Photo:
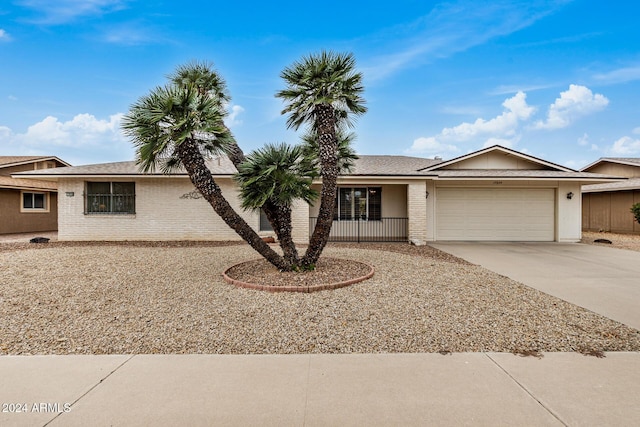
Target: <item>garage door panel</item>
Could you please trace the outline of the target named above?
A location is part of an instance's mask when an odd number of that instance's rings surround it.
[[[436,209],[436,240],[478,240],[511,241],[553,241],[555,233],[555,202],[553,189],[506,189],[456,188],[441,188],[437,190]]]

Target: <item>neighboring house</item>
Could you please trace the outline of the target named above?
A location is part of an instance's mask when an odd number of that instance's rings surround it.
[[[640,233],[640,227],[630,210],[635,203],[640,203],[640,158],[602,158],[583,168],[581,171],[605,174],[610,174],[629,178],[627,180],[603,184],[583,185],[583,231],[605,231],[623,233]]]
[[[333,240],[412,240],[421,242],[447,240],[530,241],[577,242],[581,237],[581,185],[608,182],[619,179],[614,176],[577,171],[500,146],[494,146],[447,161],[401,156],[360,156],[352,172],[340,176],[335,220],[331,235]],[[238,236],[217,216],[194,188],[186,174],[141,173],[133,161],[18,173],[20,177],[57,181],[59,190],[59,240],[164,240],[187,239],[238,240]],[[223,157],[207,162],[213,175],[233,207],[241,212],[237,187],[232,178],[235,168],[229,160]],[[293,208],[293,240],[306,242],[319,208],[299,202]],[[250,211],[241,213],[249,224],[265,235],[272,234],[258,213]]]
[[[24,171],[44,170],[70,165],[56,157],[48,156],[0,156],[0,234],[52,231],[57,230],[57,186],[55,182],[32,179],[12,178],[11,174]]]

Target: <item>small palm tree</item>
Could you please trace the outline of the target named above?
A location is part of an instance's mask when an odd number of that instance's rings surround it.
[[[315,228],[310,239],[308,248],[301,262],[302,266],[307,268],[315,265],[328,240],[332,223],[337,189],[337,179],[339,172],[338,133],[341,128],[353,126],[352,115],[360,115],[366,112],[365,102],[361,95],[364,90],[362,83],[362,73],[355,73],[355,60],[352,54],[341,54],[323,51],[319,54],[306,57],[284,70],[281,74],[287,85],[286,89],[278,92],[276,96],[284,100],[286,106],[281,113],[288,114],[287,127],[297,129],[304,125],[309,126],[311,134],[317,137],[318,155],[322,185],[318,218]]]
[[[317,172],[310,162],[304,161],[303,150],[301,146],[289,146],[285,144],[273,145],[269,144],[264,147],[248,155],[245,161],[239,167],[235,179],[240,187],[240,196],[243,208],[256,210],[264,207],[267,202],[271,202],[275,208],[268,212],[265,212],[271,223],[276,225],[275,231],[284,253],[285,260],[295,268],[299,263],[298,253],[292,238],[292,205],[295,200],[301,199],[310,204],[317,198],[318,193],[310,187]],[[275,212],[275,218],[268,217]]]
[[[212,79],[192,81],[187,78],[177,78],[181,73],[192,77],[200,73],[189,73],[188,69],[179,69],[174,76],[176,80],[164,87],[158,87],[138,100],[123,119],[124,133],[131,137],[136,148],[137,161],[143,171],[150,171],[158,167],[164,172],[168,173],[180,166],[184,167],[193,184],[223,220],[258,252],[280,270],[291,269],[287,262],[267,245],[247,223],[233,209],[225,198],[205,163],[205,157],[227,151],[229,146],[236,144],[229,131],[223,124],[225,114],[219,92],[210,86]]]

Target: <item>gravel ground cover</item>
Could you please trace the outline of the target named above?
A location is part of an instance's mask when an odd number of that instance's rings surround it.
[[[611,233],[607,232],[582,232],[582,243],[604,246],[610,246],[622,249],[640,251],[640,235]],[[605,239],[610,240],[612,244],[595,243],[595,239]]]
[[[631,328],[428,247],[415,248],[408,245],[330,245],[325,251],[325,256],[360,261],[374,266],[377,272],[370,280],[344,288],[307,294],[273,293],[238,288],[224,282],[220,274],[229,266],[258,257],[253,250],[242,244],[172,244],[61,244],[0,248],[0,354],[106,354],[201,353],[250,354],[420,352],[464,352],[491,351],[533,354],[542,351],[576,351],[593,354],[605,351],[640,351],[640,332]]]

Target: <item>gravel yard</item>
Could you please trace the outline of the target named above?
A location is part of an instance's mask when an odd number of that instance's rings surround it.
[[[604,246],[610,246],[622,249],[640,251],[640,235],[611,233],[607,232],[582,232],[582,243]],[[610,240],[613,244],[593,243],[597,239],[605,239]]]
[[[40,245],[0,244],[0,354],[90,354],[215,353],[237,354],[260,353],[334,353],[502,351],[524,353],[540,351],[575,351],[597,353],[601,351],[640,351],[640,332],[428,247],[417,248],[407,245],[330,245],[325,251],[326,256],[360,261],[375,266],[376,274],[367,281],[341,289],[308,294],[272,293],[238,288],[224,282],[220,273],[231,265],[259,257],[248,246],[235,244],[47,244]]]

